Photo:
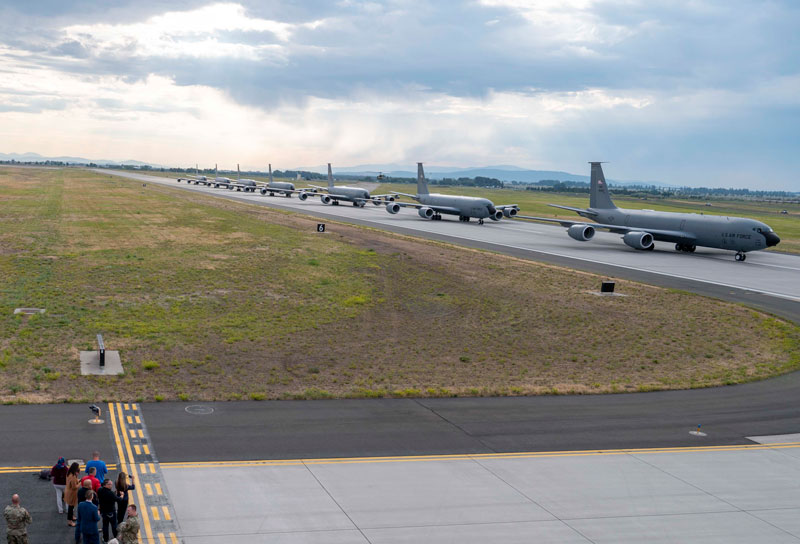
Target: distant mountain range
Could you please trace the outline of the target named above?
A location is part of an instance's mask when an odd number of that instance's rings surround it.
[[[141,166],[149,165],[160,169],[160,165],[133,160],[116,161],[105,159],[89,159],[78,157],[63,156],[55,157],[49,157],[43,156],[37,153],[28,152],[26,153],[0,153],[0,160],[8,161],[13,160],[24,162],[43,162],[48,161],[61,162],[69,164],[87,164],[92,163],[100,165],[118,165]]]
[[[425,167],[426,178],[433,179],[451,178],[456,179],[463,177],[467,178],[484,177],[497,179],[505,182],[516,181],[524,183],[534,183],[542,180],[575,181],[588,183],[591,178],[587,175],[578,175],[561,171],[535,170],[525,169],[511,165],[495,165],[495,166],[461,168],[456,167],[438,166]],[[334,167],[334,174],[349,174],[355,176],[376,176],[380,173],[388,177],[411,178],[416,178],[416,167],[409,167],[404,165],[390,164],[378,165],[372,164],[349,167]],[[622,186],[642,186],[675,187],[660,182],[629,180],[624,181],[607,179],[609,183]],[[298,170],[322,173],[327,173],[327,165],[323,166],[299,167],[292,170]]]

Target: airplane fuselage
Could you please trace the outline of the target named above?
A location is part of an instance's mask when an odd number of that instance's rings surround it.
[[[669,231],[684,235],[687,243],[699,246],[745,252],[760,250],[775,244],[770,242],[770,236],[777,237],[769,226],[759,221],[747,218],[699,214],[695,213],[660,212],[649,210],[636,210],[620,208],[612,209],[598,209],[588,208],[597,214],[587,217],[595,222],[631,228],[640,228],[644,231]],[[652,237],[657,241],[677,242],[673,236],[667,238],[654,232]]]
[[[335,186],[332,188],[327,189],[329,194],[333,199],[354,202],[359,201],[370,200],[370,193],[365,189],[357,187],[339,186]]]
[[[458,209],[460,212],[441,210],[439,213],[480,219],[489,218],[495,208],[492,202],[486,198],[431,193],[429,194],[418,194],[415,199],[421,204],[427,206],[434,206]]]

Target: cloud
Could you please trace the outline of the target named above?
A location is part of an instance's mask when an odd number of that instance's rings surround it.
[[[0,6],[0,101],[3,105],[0,139],[23,143],[38,151],[129,158],[135,149],[145,161],[195,163],[200,156],[257,166],[269,156],[290,166],[324,163],[423,161],[464,165],[500,163],[581,171],[584,161],[595,157],[613,160],[619,177],[703,182],[724,163],[740,166],[741,175],[770,172],[770,179],[793,184],[798,138],[788,127],[800,111],[798,8],[793,3],[742,1],[735,10],[720,0],[699,0],[680,5],[632,0],[484,0],[466,3],[434,3],[411,0],[376,2],[210,2],[118,1],[101,7],[89,2],[23,3]]]

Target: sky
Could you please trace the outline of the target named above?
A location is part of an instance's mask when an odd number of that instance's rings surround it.
[[[587,161],[603,160],[608,178],[660,181],[668,184],[800,191],[800,2],[733,0],[481,0],[460,2],[394,1],[223,2],[144,0],[127,1],[7,0],[0,5],[0,152],[143,161],[165,165],[262,169],[334,164],[425,164],[461,167],[504,165],[588,174]]]

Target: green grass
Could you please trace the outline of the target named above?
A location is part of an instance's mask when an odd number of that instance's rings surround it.
[[[599,286],[600,277],[332,222],[324,236],[316,232],[313,218],[133,181],[120,180],[76,170],[0,169],[0,199],[3,227],[0,231],[0,402],[77,402],[100,398],[127,400],[205,400],[554,394],[568,392],[593,393],[709,386],[747,381],[798,369],[798,327],[738,306],[618,280],[618,289],[629,296],[609,300],[588,294]],[[97,332],[103,332],[107,348],[119,350],[126,373],[117,377],[81,377],[77,352],[93,349]],[[13,315],[14,307],[46,307],[46,314]]]

